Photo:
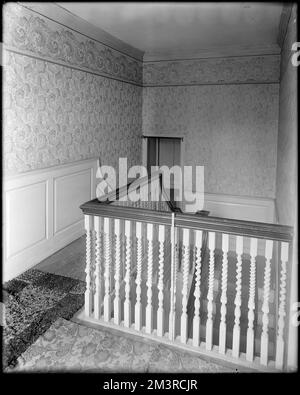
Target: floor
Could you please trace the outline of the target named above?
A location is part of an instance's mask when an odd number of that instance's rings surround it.
[[[37,273],[44,273],[46,277],[51,275],[57,276],[58,280],[63,275],[66,280],[66,284],[70,280],[82,282],[84,284],[86,276],[85,269],[85,235],[84,235],[44,260],[30,270]],[[29,292],[30,287],[22,289],[24,285],[17,281],[18,284],[15,283],[12,288],[16,287],[21,289],[23,297],[27,300],[28,296],[26,293],[25,297],[23,293]],[[46,288],[54,286],[54,285],[48,284],[48,281],[44,281],[40,284],[31,283],[33,287],[40,286],[38,285],[46,286]],[[52,321],[46,321],[44,332],[50,325],[54,323],[53,314],[52,315]],[[67,306],[62,306],[58,307],[63,311],[67,310]],[[62,318],[71,319],[70,313],[68,316],[61,316]],[[37,330],[34,340],[36,342],[37,334],[41,333]],[[64,281],[57,280],[60,283],[64,286]],[[132,295],[134,301],[136,295]],[[30,297],[37,297],[34,295],[30,295]],[[145,367],[146,371],[150,366]],[[82,292],[80,292],[82,297],[84,296]],[[55,311],[59,311],[58,310],[55,306]],[[81,302],[81,306],[83,303],[83,298]],[[76,300],[75,304],[80,302]],[[56,280],[52,280],[53,284]],[[21,290],[17,289],[17,293]],[[130,288],[135,289],[135,286]],[[21,282],[25,280],[22,278]],[[155,291],[154,293],[154,300],[155,298]],[[72,313],[73,315],[74,313],[73,308]],[[22,351],[24,351],[25,344]],[[12,293],[15,292],[14,288]],[[48,296],[48,290],[46,292]],[[71,297],[75,299],[75,296]],[[56,315],[54,319],[57,319]],[[234,263],[233,267],[235,267]]]
[[[74,315],[77,310],[81,308],[84,302],[85,272],[85,235],[84,235],[39,263],[28,271],[7,283],[3,287],[6,321],[6,325],[4,328],[4,337],[5,355],[3,355],[3,366],[10,364],[14,365],[18,356],[22,353],[59,317],[69,319]],[[79,284],[81,288],[79,295],[75,288]]]
[[[81,308],[83,301],[83,286],[78,292],[77,287],[85,280],[85,235],[44,260],[23,275],[13,281],[8,288],[10,298],[22,302],[21,306],[11,300],[14,305],[10,319],[13,330],[13,335],[18,335],[21,331],[21,341],[15,342],[14,347],[22,350],[22,355],[18,355],[17,361],[9,367],[7,371],[44,370],[53,370],[57,369],[110,371],[170,372],[192,371],[197,372],[233,372],[237,370],[231,366],[227,367],[216,364],[211,359],[206,360],[194,355],[149,341],[115,332],[90,328],[77,324],[72,318],[76,304]],[[72,303],[72,311],[68,308],[69,302],[63,305],[61,301],[76,299],[76,303]],[[20,328],[24,325],[28,330],[17,329],[16,320],[21,323]],[[21,308],[25,306],[25,319]],[[103,340],[95,342],[96,337]],[[50,312],[40,317],[46,311]],[[32,317],[37,318],[31,322]]]
[[[23,353],[15,367],[7,372],[19,372],[109,372],[116,373],[149,372],[153,373],[162,372],[216,373],[235,373],[235,369],[219,365],[192,355],[186,352],[149,341],[140,340],[135,337],[124,336],[120,333],[116,334],[109,330],[98,330],[59,318],[51,326],[42,336]]]
[[[74,315],[84,304],[85,282],[72,278],[58,275],[34,269],[30,269],[19,276],[3,284],[3,300],[5,309],[3,331],[3,367],[15,366],[18,357],[26,350],[59,318],[71,319]]]
[[[83,281],[85,281],[86,276],[85,269],[85,235],[74,241],[65,247],[44,260],[34,267],[34,269],[55,274],[72,278]]]

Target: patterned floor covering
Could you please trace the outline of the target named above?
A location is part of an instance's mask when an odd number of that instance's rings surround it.
[[[3,366],[6,372],[25,371],[64,371],[134,372],[231,372],[236,370],[223,367],[187,353],[152,342],[110,333],[106,330],[94,329],[70,321],[75,313],[84,305],[85,282],[79,280],[37,270],[32,269],[3,285],[3,296],[5,307],[5,316],[3,332]]]
[[[59,318],[51,326],[47,331],[18,358],[17,365],[7,371],[18,372],[64,372],[121,372],[125,373],[136,372],[164,372],[173,373],[180,372],[199,373],[234,372],[234,370],[211,363],[185,352],[172,349],[166,346],[147,341],[142,341],[114,334],[106,330],[98,330],[81,325],[74,322]]]
[[[14,366],[18,357],[34,342],[56,321],[58,317],[69,319],[83,306],[84,302],[85,283],[82,281],[49,273],[42,272],[38,270],[32,269],[19,276],[3,285],[3,297],[5,308],[5,319],[3,331],[3,367]]]

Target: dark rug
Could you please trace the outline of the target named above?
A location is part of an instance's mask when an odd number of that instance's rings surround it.
[[[3,331],[3,368],[15,365],[18,357],[48,329],[59,317],[69,320],[84,304],[85,282],[75,279],[31,269],[19,276],[3,285],[3,300],[5,307],[5,315]]]

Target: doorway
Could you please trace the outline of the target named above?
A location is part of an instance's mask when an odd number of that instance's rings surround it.
[[[144,148],[144,164],[147,168],[148,174],[151,174],[151,166],[167,166],[170,168],[174,166],[182,166],[183,160],[183,137],[164,137],[144,136],[145,145]],[[164,188],[169,195],[171,201],[174,201],[177,193],[180,193],[176,189],[174,183],[174,177],[171,177],[170,184],[170,188]]]

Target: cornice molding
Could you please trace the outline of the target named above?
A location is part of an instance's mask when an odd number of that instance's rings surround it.
[[[286,3],[288,4],[284,4],[283,7],[280,22],[279,26],[279,30],[277,40],[277,42],[280,48],[282,48],[284,43],[284,41],[286,34],[290,17],[292,12],[293,4],[291,3]]]
[[[19,5],[37,13],[64,26],[88,37],[124,54],[133,58],[142,62],[143,58],[144,52],[130,45],[101,29],[93,25],[57,4],[53,3],[18,2]]]
[[[235,46],[217,47],[209,49],[203,49],[195,51],[187,51],[177,50],[165,52],[145,52],[143,59],[144,62],[176,61],[189,60],[216,58],[238,57],[249,56],[276,55],[280,54],[280,47],[276,44],[271,45],[257,46]]]

